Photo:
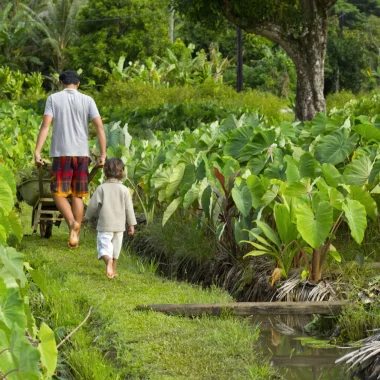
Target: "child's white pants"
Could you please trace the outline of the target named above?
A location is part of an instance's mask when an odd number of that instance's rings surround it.
[[[97,243],[98,259],[106,255],[113,259],[118,259],[120,254],[121,249],[123,240],[123,232],[102,232],[98,231],[97,238]]]

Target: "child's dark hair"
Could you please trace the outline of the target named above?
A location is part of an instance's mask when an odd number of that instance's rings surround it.
[[[119,180],[123,179],[125,175],[124,168],[125,167],[123,162],[118,158],[110,158],[105,162],[103,170],[104,172],[105,177],[108,179],[112,178],[119,179]]]
[[[80,82],[80,78],[76,71],[65,71],[59,75],[59,79],[63,84],[68,85],[72,84],[76,85]]]

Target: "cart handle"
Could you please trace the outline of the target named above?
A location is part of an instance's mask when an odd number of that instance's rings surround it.
[[[100,167],[96,165],[91,169],[91,170],[88,175],[88,183],[90,183],[97,173]]]
[[[39,165],[38,168],[38,174],[39,190],[40,198],[43,198],[44,190],[43,192],[43,187],[42,170],[42,165]]]

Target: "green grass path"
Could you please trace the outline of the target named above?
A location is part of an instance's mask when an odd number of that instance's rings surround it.
[[[63,356],[73,371],[65,378],[86,379],[262,379],[271,378],[271,368],[259,353],[260,348],[257,344],[258,328],[246,321],[228,316],[221,318],[206,317],[193,319],[165,315],[160,313],[133,311],[138,304],[159,303],[201,303],[231,301],[231,296],[219,289],[204,290],[197,286],[169,280],[156,275],[152,266],[145,264],[126,251],[122,252],[119,262],[119,277],[111,280],[105,276],[104,264],[96,259],[96,234],[89,230],[82,236],[79,249],[71,250],[65,247],[68,234],[65,227],[53,227],[53,236],[48,240],[40,238],[37,234],[24,237],[22,250],[26,260],[42,272],[46,280],[48,292],[43,298],[38,292],[32,293],[31,302],[37,320],[46,320],[59,336],[63,337],[80,323],[88,313],[90,306],[95,308],[86,324],[64,345]]]

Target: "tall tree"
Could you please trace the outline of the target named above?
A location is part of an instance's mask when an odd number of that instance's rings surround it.
[[[34,11],[31,7],[26,7],[31,18],[35,21],[35,25],[43,34],[42,45],[48,49],[48,55],[52,60],[54,68],[57,72],[62,72],[65,67],[66,60],[65,50],[76,37],[77,28],[77,24],[75,20],[80,9],[86,4],[87,0],[44,0],[38,2],[38,5]]]
[[[325,111],[324,86],[324,63],[326,51],[328,23],[329,12],[336,0],[191,0],[172,0],[174,7],[181,13],[194,20],[204,22],[217,28],[223,17],[247,32],[263,36],[281,45],[293,61],[297,72],[296,101],[296,117],[300,120],[311,120],[317,112]]]
[[[169,0],[130,0],[126,1],[114,0],[90,0],[80,13],[80,40],[70,49],[72,66],[83,69],[85,75],[90,76],[96,75],[100,72],[96,68],[108,69],[108,64],[110,60],[117,62],[122,55],[126,58],[125,63],[158,55],[162,55],[170,44],[169,31],[170,9],[168,5]]]
[[[0,65],[7,66],[14,70],[26,71],[33,65],[40,65],[43,63],[35,56],[38,51],[38,47],[36,47],[37,37],[31,28],[31,23],[24,11],[24,8],[20,6],[17,2],[6,1],[0,1]]]

